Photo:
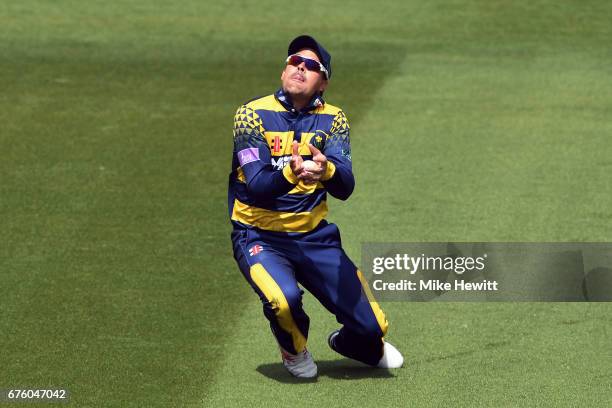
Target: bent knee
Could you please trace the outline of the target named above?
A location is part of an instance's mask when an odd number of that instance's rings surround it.
[[[301,307],[302,297],[302,293],[298,287],[281,287],[272,277],[262,264],[259,263],[251,266],[250,272],[250,276],[254,284],[260,292],[260,296],[266,311],[271,312],[278,316],[284,315],[288,315],[291,311]]]
[[[264,309],[267,313],[265,314],[272,314],[280,319],[287,319],[291,317],[293,313],[297,313],[302,308],[302,295],[299,290],[297,291],[286,291],[277,293],[275,296],[267,297],[262,298]]]

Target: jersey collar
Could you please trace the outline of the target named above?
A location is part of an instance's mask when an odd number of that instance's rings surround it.
[[[289,94],[285,93],[281,87],[274,94],[275,97],[283,107],[289,111],[294,111],[294,107]],[[313,97],[309,103],[300,112],[307,112],[315,109],[319,107],[324,105],[325,102],[321,94],[317,93]]]

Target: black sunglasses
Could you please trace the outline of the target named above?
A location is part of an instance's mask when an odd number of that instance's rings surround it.
[[[317,72],[323,72],[327,80],[328,78],[328,72],[326,68],[319,62],[315,60],[308,58],[302,56],[297,54],[294,54],[287,57],[286,63],[287,65],[298,66],[303,62],[307,70]]]

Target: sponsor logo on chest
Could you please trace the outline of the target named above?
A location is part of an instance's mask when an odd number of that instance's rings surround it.
[[[292,156],[282,156],[280,157],[271,157],[271,163],[275,170],[282,170],[285,166],[289,164],[291,157]]]

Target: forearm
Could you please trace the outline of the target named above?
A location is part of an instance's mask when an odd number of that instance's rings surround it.
[[[266,199],[275,198],[284,195],[294,188],[298,181],[293,174],[293,173],[288,165],[281,171],[266,168],[265,166],[260,166],[259,169],[253,169],[247,178],[247,190],[257,199]]]
[[[341,200],[347,200],[354,190],[355,182],[354,176],[352,172],[351,166],[344,163],[340,160],[336,160],[333,158],[328,158],[328,171],[322,182],[327,191],[334,197]]]

